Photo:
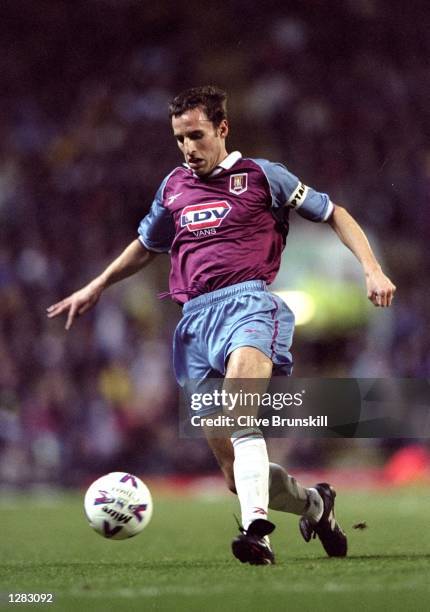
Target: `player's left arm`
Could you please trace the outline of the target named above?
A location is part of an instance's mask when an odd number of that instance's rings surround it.
[[[365,234],[359,225],[349,213],[342,207],[332,203],[328,195],[314,190],[304,184],[282,164],[270,162],[266,160],[254,160],[261,168],[267,180],[269,188],[272,209],[281,210],[286,207],[294,210],[302,217],[313,222],[328,222],[342,241],[352,252],[362,264],[366,280],[368,298],[375,306],[390,307],[396,288],[391,281],[382,271],[381,267],[372,250]]]
[[[368,240],[364,232],[360,226],[355,220],[342,206],[334,205],[332,214],[327,221],[342,241],[351,251],[355,255],[362,265],[365,276],[367,289],[367,295],[369,299],[375,306],[384,307],[389,307],[393,299],[396,287],[388,277],[383,272],[372,250]]]

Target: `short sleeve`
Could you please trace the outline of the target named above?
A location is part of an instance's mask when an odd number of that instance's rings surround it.
[[[175,235],[175,230],[174,221],[168,209],[163,206],[163,198],[164,190],[169,176],[164,179],[155,196],[149,212],[141,221],[138,228],[138,237],[141,243],[149,250],[157,252],[169,252]]]
[[[295,210],[303,217],[314,222],[322,222],[327,220],[333,212],[333,204],[327,194],[318,192],[304,184],[282,164],[270,162],[266,160],[253,160],[260,166],[266,177],[269,185],[272,201],[273,208],[288,207]]]

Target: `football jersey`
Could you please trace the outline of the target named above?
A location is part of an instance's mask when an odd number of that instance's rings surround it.
[[[211,174],[199,178],[186,164],[174,169],[162,182],[156,194],[150,210],[140,223],[138,230],[139,239],[148,250],[171,253],[170,294],[174,300],[181,304],[198,295],[248,280],[261,279],[270,284],[277,274],[288,231],[288,215],[292,208],[306,219],[316,222],[328,220],[334,207],[327,195],[307,187],[283,165],[262,159],[244,158],[236,151],[227,156]]]

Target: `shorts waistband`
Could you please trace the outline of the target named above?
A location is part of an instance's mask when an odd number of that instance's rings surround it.
[[[261,291],[266,292],[268,291],[266,282],[262,280],[254,280],[250,281],[247,281],[216,290],[199,296],[190,300],[184,304],[183,309],[184,314],[188,313],[194,310],[206,307],[215,303],[249,291]]]

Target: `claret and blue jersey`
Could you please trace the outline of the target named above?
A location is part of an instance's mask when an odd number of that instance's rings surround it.
[[[157,192],[150,211],[139,225],[139,239],[147,249],[159,252],[170,252],[171,258],[170,291],[174,300],[183,303],[199,295],[249,280],[260,279],[270,285],[278,271],[288,229],[288,216],[290,209],[295,209],[302,217],[315,222],[326,221],[332,213],[333,205],[326,194],[317,192],[306,186],[283,165],[260,159],[243,158],[239,152],[232,152],[210,175],[198,177],[185,165],[175,168],[163,181]]]

